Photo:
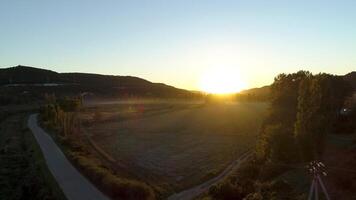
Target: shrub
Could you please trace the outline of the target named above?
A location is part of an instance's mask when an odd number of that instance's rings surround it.
[[[76,152],[72,152],[70,155],[72,159],[77,165],[81,170],[82,172],[88,176],[90,180],[98,184],[100,188],[108,194],[114,199],[140,199],[147,200],[156,199],[153,190],[149,186],[144,183],[132,180],[117,177],[108,169],[103,166],[101,166],[99,161],[97,161],[93,158],[88,157],[91,155],[85,155],[81,153]]]
[[[263,196],[259,193],[252,193],[248,195],[243,199],[246,200],[263,200]]]
[[[58,103],[61,108],[62,109],[66,112],[72,112],[76,111],[81,107],[82,103],[80,99],[78,98],[63,98],[65,99],[60,99],[58,102]]]
[[[209,195],[211,195],[214,199],[225,200],[242,200],[246,195],[243,190],[243,189],[240,185],[231,183],[230,181],[225,181],[221,183],[211,187],[209,190]]]

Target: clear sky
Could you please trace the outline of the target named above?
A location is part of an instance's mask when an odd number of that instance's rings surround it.
[[[294,72],[300,69],[309,70],[313,72],[327,72],[337,74],[344,74],[356,69],[356,1],[300,0],[293,1],[253,0],[214,0],[129,0],[125,1],[115,0],[0,0],[0,67],[8,67],[20,64],[50,69],[61,72],[89,72],[106,74],[139,76],[154,82],[162,82],[182,88],[197,89],[199,76],[208,68],[237,68],[249,87],[256,87],[270,84],[276,74],[283,72]]]

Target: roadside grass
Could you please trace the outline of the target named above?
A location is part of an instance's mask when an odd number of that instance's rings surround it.
[[[72,152],[69,156],[82,173],[84,173],[91,181],[95,183],[107,194],[114,199],[155,199],[153,191],[144,183],[138,181],[121,178],[117,176],[111,171],[98,163],[101,161],[95,159],[90,156],[81,154],[76,152]]]
[[[42,185],[48,187],[47,191],[43,191],[43,193],[48,193],[53,197],[58,200],[65,200],[66,198],[63,192],[55,179],[52,174],[49,170],[48,167],[41,150],[38,144],[33,135],[27,127],[27,116],[24,121],[24,125],[22,125],[26,128],[23,128],[24,134],[24,139],[25,139],[32,156],[30,156],[33,170],[38,172],[35,174],[38,174],[40,180],[43,180]]]
[[[65,200],[66,198],[57,184],[54,178],[48,169],[42,154],[31,132],[27,128],[27,113],[16,113],[6,118],[1,122],[0,141],[0,199],[14,200],[21,199],[35,200],[42,199]]]

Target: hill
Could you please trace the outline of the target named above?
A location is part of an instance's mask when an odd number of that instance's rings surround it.
[[[248,89],[249,90],[244,90],[239,93],[236,95],[236,99],[240,101],[268,101],[270,96],[270,86],[264,86],[264,87]]]
[[[27,93],[31,93],[32,96],[37,96],[42,95],[45,93],[54,93],[58,95],[77,95],[81,93],[89,93],[99,97],[124,97],[128,98],[137,97],[164,98],[187,98],[196,97],[197,94],[187,90],[180,89],[160,83],[153,83],[138,77],[128,76],[119,76],[95,74],[83,73],[60,73],[48,70],[25,66],[17,66],[3,69],[0,69],[0,85],[2,93],[9,93],[13,95]]]

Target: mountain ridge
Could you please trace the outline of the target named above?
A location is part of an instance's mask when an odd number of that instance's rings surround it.
[[[196,95],[196,94],[189,90],[181,89],[162,83],[154,83],[139,77],[131,76],[108,75],[89,73],[72,72],[60,73],[50,70],[27,66],[19,65],[18,66],[0,69],[0,86],[22,86],[22,89],[27,89],[24,87],[30,87],[34,85],[54,84],[58,87],[46,88],[44,87],[36,89],[42,92],[49,92],[73,95],[84,92],[89,92],[100,96],[121,97],[190,97]]]

